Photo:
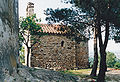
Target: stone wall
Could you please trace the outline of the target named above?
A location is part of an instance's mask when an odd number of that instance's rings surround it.
[[[61,70],[69,69],[73,69],[77,67],[82,68],[87,68],[88,66],[88,48],[87,50],[88,46],[87,43],[83,42],[79,43],[81,44],[76,44],[75,41],[69,40],[71,39],[66,38],[66,36],[58,35],[46,35],[40,38],[40,40],[41,42],[37,44],[32,48],[31,65],[33,67],[39,67],[48,69]],[[77,65],[79,66],[76,66],[76,64],[77,62],[78,63]]]
[[[89,63],[88,62],[88,43],[86,42],[82,42],[84,41],[80,42],[80,44],[77,44],[77,59],[76,59],[78,62],[78,68],[88,68]],[[82,64],[82,62],[83,62],[83,63]]]
[[[16,58],[18,54],[18,11],[17,13],[18,9],[18,1],[16,0],[0,0],[0,80],[1,82],[3,78],[4,80],[4,73],[2,73],[6,70],[8,70],[11,75],[12,72],[14,67],[17,67],[17,63]]]

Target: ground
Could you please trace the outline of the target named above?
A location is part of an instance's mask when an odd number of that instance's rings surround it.
[[[94,77],[94,79],[90,77],[89,74],[90,76],[91,69],[86,69],[74,70],[58,71],[59,72],[51,70],[50,70],[39,68],[32,68],[28,67],[21,65],[23,66],[19,66],[19,68],[15,69],[14,68],[14,73],[12,75],[8,75],[10,74],[6,72],[8,71],[5,71],[6,77],[4,81],[2,82],[93,82],[97,81],[95,79],[97,77]],[[106,73],[106,82],[120,82],[120,70],[108,69],[108,71]]]
[[[93,80],[93,78],[89,78],[91,77],[89,76],[91,71],[91,69],[82,69],[80,70],[72,70],[64,71],[64,73],[65,73],[78,76],[80,80],[80,82],[91,82],[92,80],[92,82],[96,81],[95,78],[96,78],[95,76]],[[108,70],[106,73],[106,79],[105,77],[106,82],[120,82],[120,70],[113,69],[111,68],[106,69]],[[63,72],[62,70],[61,72]],[[98,73],[98,72],[97,71],[97,73]]]
[[[52,70],[48,70],[39,68],[32,68],[24,66],[20,66],[22,67],[18,66],[20,67],[16,69],[15,68],[13,74],[11,75],[10,76],[7,70],[5,70],[5,78],[3,82],[79,82],[79,78],[78,77],[67,74],[61,73],[62,72],[57,72]]]
[[[108,81],[114,82],[120,82],[120,70],[110,69],[109,69],[106,74]],[[113,80],[114,81],[112,81],[112,80]]]

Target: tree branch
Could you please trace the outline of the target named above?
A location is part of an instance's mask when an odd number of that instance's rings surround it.
[[[104,48],[106,49],[108,41],[109,35],[109,23],[110,22],[106,21],[105,34],[105,35]]]
[[[89,26],[96,27],[92,24],[91,24],[83,22],[78,22],[81,23],[85,24]]]
[[[39,42],[40,36],[39,36],[37,40],[36,39],[35,43],[34,42],[31,46],[31,48],[37,43]]]
[[[97,28],[98,28],[98,32],[99,44],[100,50],[103,50],[101,49],[103,46],[103,44],[101,31],[100,21],[98,21]]]
[[[29,30],[28,33],[26,45],[27,44],[29,43],[29,38],[30,38],[29,34]]]
[[[19,32],[22,36],[24,39],[25,43],[23,42],[25,44],[28,42],[26,40],[23,33],[21,32]]]

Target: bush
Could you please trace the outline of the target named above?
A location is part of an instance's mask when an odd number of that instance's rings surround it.
[[[107,67],[113,68],[116,62],[116,58],[115,54],[111,52],[107,52],[106,63],[107,63]]]
[[[89,58],[89,67],[92,68],[93,64],[93,62],[94,58],[90,57]]]
[[[120,69],[120,63],[118,62],[116,62],[114,66],[115,69]]]
[[[108,51],[106,57],[106,61],[107,67],[112,68],[113,68],[115,64],[117,59],[115,54],[111,52]],[[100,54],[98,57],[98,67],[100,64]]]
[[[20,61],[21,63],[25,63],[25,57],[24,52],[24,48],[23,46],[19,52],[20,56]]]
[[[118,61],[114,53],[110,52],[107,52],[106,61],[107,67],[112,68],[113,68],[116,62]],[[94,58],[90,57],[89,56],[89,61],[90,69],[93,65]],[[100,63],[100,54],[98,57],[98,67]],[[119,61],[120,61],[120,60],[119,59]]]

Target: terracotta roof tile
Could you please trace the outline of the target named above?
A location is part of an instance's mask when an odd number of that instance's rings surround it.
[[[59,29],[64,28],[65,28],[65,25],[52,24],[40,24],[40,26],[42,29],[44,33],[48,33],[59,34],[64,34],[68,31],[62,31]]]

